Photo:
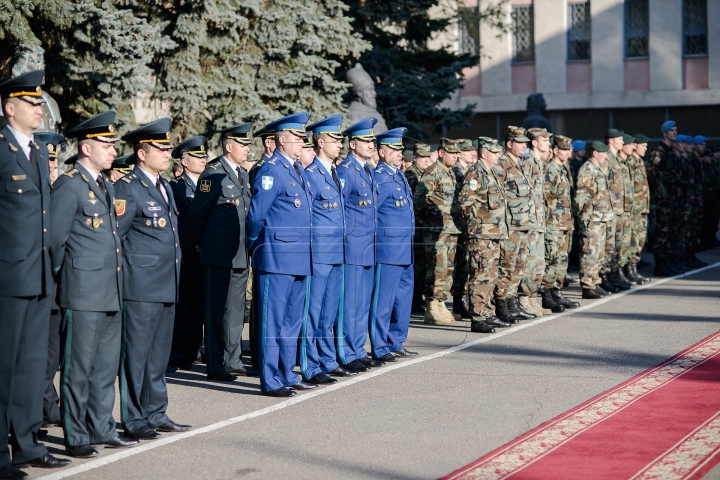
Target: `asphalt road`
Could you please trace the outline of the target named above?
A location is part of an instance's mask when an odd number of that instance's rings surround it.
[[[105,450],[94,460],[73,460],[72,467],[55,471],[27,470],[34,477],[92,479],[171,478],[175,479],[306,478],[311,480],[345,478],[436,478],[449,473],[544,422],[677,353],[720,329],[718,310],[720,291],[720,265],[670,281],[656,279],[643,288],[597,301],[582,301],[581,310],[528,322],[488,335],[470,333],[468,321],[441,327],[425,326],[420,318],[413,320],[407,347],[422,354],[414,360],[404,360],[284,401],[259,395],[258,379],[242,377],[232,385],[206,382],[203,367],[197,364],[192,372],[179,372],[168,377],[171,419],[194,426],[189,433],[169,435],[128,450]],[[47,442],[52,453],[63,454],[61,429],[51,429]],[[699,255],[712,264],[720,262],[719,250]],[[578,283],[568,289],[571,298],[580,299]],[[707,477],[720,478],[718,470]]]

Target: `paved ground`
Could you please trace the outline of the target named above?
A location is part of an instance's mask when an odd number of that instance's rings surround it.
[[[406,360],[285,401],[259,396],[258,379],[243,378],[231,385],[206,382],[201,365],[192,372],[179,372],[168,379],[171,419],[196,427],[190,434],[164,435],[162,439],[125,451],[104,450],[96,460],[74,460],[73,468],[55,472],[28,470],[33,476],[52,473],[54,478],[124,478],[224,479],[286,477],[318,479],[353,478],[437,478],[464,465],[542,423],[675,354],[720,329],[718,309],[720,266],[664,283],[656,279],[645,288],[628,295],[615,295],[597,302],[582,301],[582,311],[554,317],[546,317],[489,335],[469,333],[469,322],[458,322],[446,327],[426,327],[419,318],[413,321],[407,347],[422,354],[415,360]],[[54,453],[63,453],[61,429],[51,429],[48,444]],[[720,261],[720,251],[700,255],[712,264]],[[579,298],[579,287],[573,287],[570,296]],[[716,470],[709,477],[720,478]]]

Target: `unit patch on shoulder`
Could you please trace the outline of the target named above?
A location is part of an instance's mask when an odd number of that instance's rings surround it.
[[[274,181],[274,177],[270,176],[262,176],[261,183],[261,185],[262,189],[266,190],[270,190],[273,186]]]
[[[200,180],[199,187],[200,191],[205,193],[210,192],[211,188],[211,181],[206,179]]]
[[[478,183],[476,179],[471,179],[469,182],[469,186],[472,191],[476,191],[478,186]]]
[[[116,213],[117,216],[121,216],[125,213],[126,209],[126,200],[122,199],[115,199],[114,201],[114,205]]]

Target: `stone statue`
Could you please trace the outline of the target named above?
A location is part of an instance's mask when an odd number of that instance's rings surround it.
[[[15,53],[16,60],[12,68],[12,76],[15,77],[27,72],[35,70],[45,70],[44,57],[44,49],[39,46],[32,47],[20,45]],[[36,131],[41,132],[50,132],[59,133],[59,127],[62,121],[60,111],[57,102],[47,93],[43,89],[42,94],[46,102],[42,107],[43,113],[41,125]]]
[[[379,133],[388,130],[385,120],[377,110],[376,95],[373,80],[360,63],[356,63],[355,66],[347,71],[347,81],[353,85],[353,93],[355,97],[349,106],[347,118],[351,125],[368,117],[375,117],[378,121],[374,128],[375,133]]]
[[[544,128],[551,132],[550,124],[546,116],[547,105],[542,93],[535,93],[528,96],[527,101],[527,116],[524,121],[524,129],[535,128]]]

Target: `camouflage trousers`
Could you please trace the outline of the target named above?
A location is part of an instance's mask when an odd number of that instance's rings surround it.
[[[469,251],[467,246],[468,238],[465,234],[461,234],[458,238],[455,259],[455,265],[451,290],[451,295],[462,295],[468,293],[469,267]]]
[[[458,235],[431,231],[424,231],[423,236],[425,247],[426,264],[425,289],[425,300],[432,299],[444,301],[448,298],[452,285]]]
[[[469,283],[467,289],[470,296],[471,308],[471,315],[485,319],[495,315],[495,308],[492,302],[494,291],[498,282],[498,277],[500,254],[500,241],[495,239],[471,238],[467,242],[467,247],[469,263]]]
[[[518,295],[518,290],[526,266],[526,262],[528,254],[528,232],[522,231],[512,231],[507,239],[500,240],[500,256],[497,287],[495,297],[500,300],[505,300]]]
[[[633,223],[633,216],[632,212],[624,212],[622,219],[622,228],[620,241],[620,245],[616,245],[618,261],[618,267],[624,267],[631,259],[634,251],[632,247]],[[616,237],[617,239],[617,232]]]
[[[564,230],[547,228],[545,232],[545,270],[542,282],[545,289],[562,289],[567,272],[569,258],[568,253],[572,238],[573,229]]]
[[[632,264],[641,260],[641,253],[644,247],[647,236],[648,214],[633,213],[631,244],[631,251],[629,260]]]
[[[669,201],[664,200],[655,204],[655,223],[653,231],[653,253],[660,258],[668,258],[673,257],[678,258],[685,254],[681,241],[682,236],[681,231],[682,227],[680,215]]]
[[[545,234],[541,231],[536,230],[528,232],[527,236],[528,254],[521,282],[520,287],[524,295],[530,296],[537,293],[541,284],[545,270]]]
[[[615,222],[606,222],[582,221],[580,236],[582,246],[580,262],[580,280],[582,288],[589,289],[593,289],[601,283],[600,276],[602,272],[601,267],[603,263],[608,264],[614,252],[615,238]],[[608,245],[610,245],[609,254],[608,253]]]
[[[621,237],[622,232],[618,233],[618,228],[622,229],[623,223],[622,219],[617,217],[615,219],[607,223],[612,224],[612,230],[614,233],[613,241],[604,243],[605,254],[600,266],[600,274],[603,275],[610,273],[611,270],[617,268],[619,262],[616,245],[621,244],[621,239],[618,235]]]

